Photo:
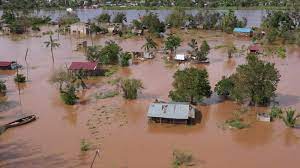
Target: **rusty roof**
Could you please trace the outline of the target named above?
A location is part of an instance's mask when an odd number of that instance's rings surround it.
[[[69,70],[82,70],[80,69],[85,70],[96,70],[97,66],[97,63],[95,62],[72,62],[69,68]]]
[[[9,66],[14,62],[8,61],[0,61],[0,67],[5,67]]]

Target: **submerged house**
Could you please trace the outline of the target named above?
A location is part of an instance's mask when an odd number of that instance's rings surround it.
[[[0,61],[0,70],[14,70],[20,67],[20,65],[19,65],[14,61]]]
[[[249,48],[248,48],[250,53],[255,54],[260,54],[262,51],[261,47],[259,46],[261,45],[256,44],[254,45],[249,46]]]
[[[90,76],[94,76],[101,75],[102,72],[97,62],[72,62],[68,69],[70,71],[76,73],[80,71],[82,71],[87,74],[86,75]]]
[[[183,123],[185,124],[194,123],[196,116],[195,118],[196,113],[196,109],[188,103],[180,102],[172,102],[168,103],[162,102],[155,102],[150,104],[147,116],[151,122],[152,121],[159,123]]]
[[[250,28],[234,28],[233,32],[239,35],[250,36],[251,38],[253,34],[253,30]]]
[[[74,23],[76,24],[72,24],[70,27],[70,33],[72,34],[76,34],[85,35],[89,34],[90,30],[89,32],[89,25],[85,23]]]
[[[177,61],[185,61],[186,59],[186,55],[184,54],[176,54],[174,59]]]

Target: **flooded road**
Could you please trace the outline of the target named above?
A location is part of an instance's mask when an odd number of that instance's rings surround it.
[[[173,149],[177,149],[191,152],[196,159],[196,167],[214,168],[218,167],[269,168],[295,167],[299,164],[298,157],[300,153],[300,131],[289,129],[280,121],[270,123],[252,122],[251,127],[244,130],[223,130],[219,125],[232,116],[233,111],[241,108],[239,104],[229,101],[222,102],[214,95],[203,102],[207,104],[198,106],[203,116],[200,123],[194,126],[149,124],[146,116],[149,103],[153,102],[156,98],[168,101],[168,93],[172,88],[173,74],[178,69],[178,65],[169,66],[165,64],[161,54],[157,54],[156,58],[130,67],[120,69],[116,76],[123,77],[132,77],[142,80],[144,87],[137,100],[131,101],[124,100],[121,96],[105,99],[97,99],[92,95],[106,88],[108,79],[100,78],[88,83],[89,89],[81,95],[81,103],[71,107],[65,105],[61,102],[57,88],[49,83],[49,78],[53,71],[50,49],[44,47],[43,42],[48,40],[48,35],[41,38],[30,38],[14,41],[7,37],[0,37],[0,60],[16,60],[23,65],[26,65],[24,59],[26,48],[29,48],[29,82],[22,89],[19,97],[17,85],[13,82],[14,72],[0,71],[0,79],[5,80],[8,88],[6,108],[0,110],[0,125],[10,121],[24,114],[36,114],[40,119],[28,125],[9,130],[0,136],[0,167],[9,168],[45,167],[49,168],[66,167],[89,167],[96,149],[101,149],[101,159],[95,161],[95,168],[141,168],[166,168],[171,167]],[[288,47],[288,55],[286,59],[271,57],[263,58],[275,63],[281,74],[281,80],[277,90],[279,104],[284,107],[292,107],[300,112],[300,79],[296,77],[300,71],[300,48]],[[209,56],[211,64],[197,67],[207,69],[212,88],[222,76],[233,73],[238,65],[245,62],[245,56],[236,56],[229,60],[225,48],[211,50]],[[181,33],[185,40],[178,51],[186,51],[189,40],[195,38],[199,41],[206,39],[211,47],[227,43],[233,43],[239,48],[250,45],[250,40],[237,38],[220,32],[201,32]],[[73,61],[85,60],[83,53],[73,51],[77,41],[85,40],[62,35],[60,39],[61,47],[54,50],[55,62],[54,69],[68,65]],[[113,39],[127,51],[139,51],[145,40],[140,37],[124,40],[117,37],[101,37],[95,40],[95,44],[102,44],[109,39]],[[80,143],[81,139],[86,139],[93,144],[93,149],[85,154],[80,151]],[[249,111],[249,118],[255,118],[255,113],[267,110],[267,108],[259,107],[251,107]],[[21,72],[26,74],[26,68]]]

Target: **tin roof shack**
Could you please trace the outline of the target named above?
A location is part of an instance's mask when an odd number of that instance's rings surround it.
[[[89,25],[85,23],[74,23],[76,24],[72,24],[70,27],[70,33],[72,34],[87,35],[89,34]]]
[[[21,67],[21,66],[16,63],[17,62],[11,61],[0,61],[0,70],[14,70]]]
[[[72,62],[68,69],[70,71],[76,73],[80,71],[83,71],[86,75],[91,76],[98,76],[103,74],[103,72],[100,68],[97,62]]]
[[[252,37],[253,35],[253,30],[250,28],[234,28],[233,32],[238,35],[245,36],[247,36]]]
[[[262,51],[261,46],[257,44],[249,46],[249,48],[248,48],[250,53],[255,54],[260,54]]]
[[[186,61],[186,55],[184,54],[176,54],[174,60],[179,61]]]
[[[172,102],[168,103],[160,102],[155,102],[151,104],[150,104],[147,115],[150,121],[153,121],[157,123],[174,123],[183,124],[181,123],[188,124],[194,124],[195,122],[196,109],[188,103],[178,102]]]

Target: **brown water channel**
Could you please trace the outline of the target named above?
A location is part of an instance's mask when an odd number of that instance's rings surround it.
[[[168,93],[171,87],[173,73],[178,69],[178,65],[170,66],[165,64],[161,54],[157,54],[156,58],[127,68],[120,69],[117,75],[122,76],[132,77],[142,80],[145,88],[135,101],[126,101],[121,96],[100,100],[96,100],[93,95],[97,92],[110,88],[104,83],[109,79],[99,78],[88,81],[89,89],[81,94],[80,103],[72,107],[65,105],[61,102],[57,88],[49,83],[49,78],[53,70],[49,48],[44,47],[43,42],[49,39],[47,35],[40,38],[32,37],[15,41],[8,37],[0,37],[0,60],[16,60],[23,65],[26,65],[24,59],[26,48],[29,48],[29,82],[22,86],[19,97],[17,85],[13,82],[14,72],[0,71],[1,79],[5,80],[9,90],[6,97],[8,104],[0,111],[0,124],[3,124],[25,114],[35,114],[39,117],[37,121],[24,126],[9,130],[0,136],[0,167],[13,168],[45,167],[49,168],[66,167],[89,167],[96,148],[101,149],[101,158],[95,162],[95,167],[104,168],[120,168],[124,167],[137,168],[164,168],[171,167],[172,153],[174,149],[191,152],[196,159],[196,167],[216,168],[221,167],[265,168],[298,167],[300,151],[300,130],[287,129],[281,121],[270,123],[252,122],[251,127],[243,130],[224,130],[218,126],[231,116],[233,111],[240,108],[239,104],[229,101],[222,102],[214,95],[203,102],[207,104],[198,106],[203,116],[201,122],[194,126],[149,124],[146,117],[148,106],[155,98],[168,100]],[[276,63],[282,77],[277,90],[279,104],[284,107],[293,107],[300,112],[300,75],[300,49],[290,46],[288,50],[288,55],[286,59],[271,57],[265,59]],[[233,73],[236,66],[245,62],[244,56],[236,56],[229,61],[225,49],[213,49],[209,55],[211,61],[209,65],[197,66],[201,68],[206,68],[209,74],[209,79],[212,87],[225,75]],[[206,39],[211,46],[223,45],[232,42],[239,47],[250,45],[250,40],[238,38],[218,32],[196,32],[187,34],[181,33],[185,40],[178,52],[188,50],[187,43],[191,38],[195,38],[199,41]],[[83,53],[73,51],[77,41],[84,40],[74,37],[60,36],[61,47],[55,50],[55,68],[63,67],[73,61],[85,60]],[[124,40],[117,37],[101,37],[95,40],[95,44],[102,44],[109,39],[113,39],[127,51],[140,50],[145,40],[140,37]],[[86,139],[93,144],[93,149],[85,154],[80,151],[80,139]],[[268,108],[258,107],[251,107],[249,117],[255,118],[255,112],[266,111]],[[26,74],[26,68],[21,71]]]

